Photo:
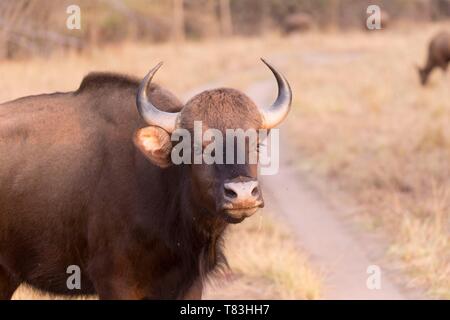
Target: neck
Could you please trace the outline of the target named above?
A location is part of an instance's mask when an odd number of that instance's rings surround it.
[[[226,264],[221,245],[222,236],[226,228],[227,224],[223,219],[210,211],[196,201],[192,191],[191,179],[187,167],[181,167],[179,174],[181,178],[176,191],[176,200],[181,220],[175,222],[179,228],[179,234],[184,234],[185,241],[185,246],[191,246],[190,250],[187,248],[182,248],[187,252],[197,253],[200,259],[200,270],[205,274],[213,269],[219,264]]]

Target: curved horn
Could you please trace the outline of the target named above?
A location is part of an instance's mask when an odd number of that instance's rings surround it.
[[[263,128],[268,129],[272,128],[281,123],[285,118],[289,112],[291,106],[292,100],[292,91],[288,82],[282,74],[278,72],[275,68],[262,58],[260,59],[265,63],[275,76],[278,86],[278,95],[276,100],[270,107],[266,108],[261,108],[260,111],[263,117]]]
[[[173,113],[162,111],[152,104],[147,95],[147,87],[151,82],[154,75],[162,65],[164,63],[160,62],[159,64],[149,71],[149,72],[140,84],[136,99],[136,102],[138,110],[143,119],[150,125],[158,126],[170,133],[171,133],[175,130],[178,116],[179,116],[179,112]]]

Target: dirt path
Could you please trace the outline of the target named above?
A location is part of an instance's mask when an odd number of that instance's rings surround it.
[[[379,244],[370,240],[347,221],[338,210],[334,207],[311,186],[301,180],[301,175],[295,168],[294,164],[298,162],[297,155],[293,153],[289,147],[288,141],[294,137],[287,137],[286,129],[281,128],[280,133],[280,169],[278,174],[271,176],[262,176],[263,190],[268,208],[287,223],[295,232],[303,249],[311,255],[312,262],[324,272],[325,292],[324,298],[329,299],[399,299],[418,298],[418,294],[402,288],[391,280],[395,274],[373,257],[383,251]],[[253,84],[247,92],[260,106],[269,103],[274,99],[275,94],[272,79]],[[379,266],[381,271],[381,290],[368,289],[366,282],[369,276],[366,269],[372,265]]]

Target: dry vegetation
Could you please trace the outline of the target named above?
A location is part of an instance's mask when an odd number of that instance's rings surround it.
[[[422,27],[405,26],[400,29],[369,34],[351,33],[344,35],[312,35],[291,40],[297,49],[295,53],[290,53],[285,63],[289,65],[288,74],[297,92],[295,104],[296,116],[291,119],[293,136],[301,137],[293,141],[297,150],[302,156],[298,163],[303,169],[325,177],[341,190],[345,191],[356,199],[360,205],[359,218],[363,217],[366,227],[384,229],[390,236],[391,242],[389,254],[401,262],[396,266],[410,274],[410,285],[425,286],[432,297],[450,298],[450,81],[449,77],[437,71],[433,74],[429,88],[420,87],[415,63],[424,64],[428,40],[438,30],[450,28],[449,24]]]
[[[260,67],[261,71],[265,71],[258,61],[259,57],[265,54],[268,44],[258,40],[231,39],[227,41],[207,41],[203,43],[190,42],[180,46],[169,44],[161,44],[153,45],[133,43],[125,43],[118,46],[107,46],[100,49],[95,48],[84,54],[70,53],[56,53],[49,57],[40,57],[24,60],[0,60],[0,65],[2,76],[0,83],[0,102],[5,101],[25,95],[47,92],[75,90],[79,85],[83,76],[92,71],[106,71],[123,73],[139,77],[143,77],[148,71],[152,67],[162,60],[166,63],[161,72],[158,73],[156,81],[166,86],[181,96],[187,91],[208,82],[226,78],[228,86],[232,86],[238,83],[248,83],[248,78],[243,72],[249,68]]]
[[[233,274],[228,276],[232,281],[227,285],[231,290],[219,290],[217,285],[227,284],[220,280],[207,292],[211,298],[219,298],[231,299],[235,298],[252,299],[317,299],[321,297],[322,290],[321,275],[318,270],[312,269],[306,256],[300,252],[292,236],[292,232],[284,226],[274,221],[266,212],[239,225],[233,226],[226,239],[227,255]]]

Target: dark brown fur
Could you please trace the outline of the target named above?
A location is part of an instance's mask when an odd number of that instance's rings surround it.
[[[0,105],[0,242],[0,299],[9,299],[21,282],[57,294],[98,294],[103,299],[145,299],[200,298],[204,276],[225,262],[221,247],[222,236],[227,224],[209,204],[215,193],[208,193],[208,185],[195,178],[206,175],[214,187],[216,179],[224,179],[237,172],[250,176],[256,174],[255,168],[224,166],[216,176],[210,168],[184,165],[174,166],[163,169],[153,164],[134,146],[132,139],[137,129],[147,126],[136,111],[135,98],[139,81],[116,74],[88,74],[76,92],[39,95],[20,99]],[[183,122],[188,127],[193,120],[203,120],[208,125],[223,129],[227,127],[257,127],[261,121],[254,105],[242,94],[229,88],[205,92],[191,100],[183,110]],[[183,106],[172,94],[156,85],[150,85],[149,96],[154,104],[166,111],[179,111]],[[68,265],[79,265],[82,271],[82,290],[68,290],[66,285]]]
[[[283,30],[286,34],[290,34],[296,32],[304,32],[310,30],[313,26],[313,20],[312,16],[306,13],[295,13],[288,15],[285,19],[283,25]]]
[[[419,72],[420,80],[422,85],[426,85],[428,81],[430,75],[432,71],[436,68],[441,68],[445,73],[449,64],[450,60],[450,32],[440,32],[431,39],[428,49],[428,56],[426,64],[424,68],[419,68]]]
[[[198,115],[202,114],[203,123],[210,128],[216,128],[222,131],[229,129],[235,129],[240,128],[242,129],[257,128],[261,127],[262,121],[258,109],[251,99],[234,89],[222,88],[221,89],[209,90],[202,93],[196,96],[186,103],[186,107],[183,111],[181,122],[181,127],[191,129],[194,120],[198,119]]]

